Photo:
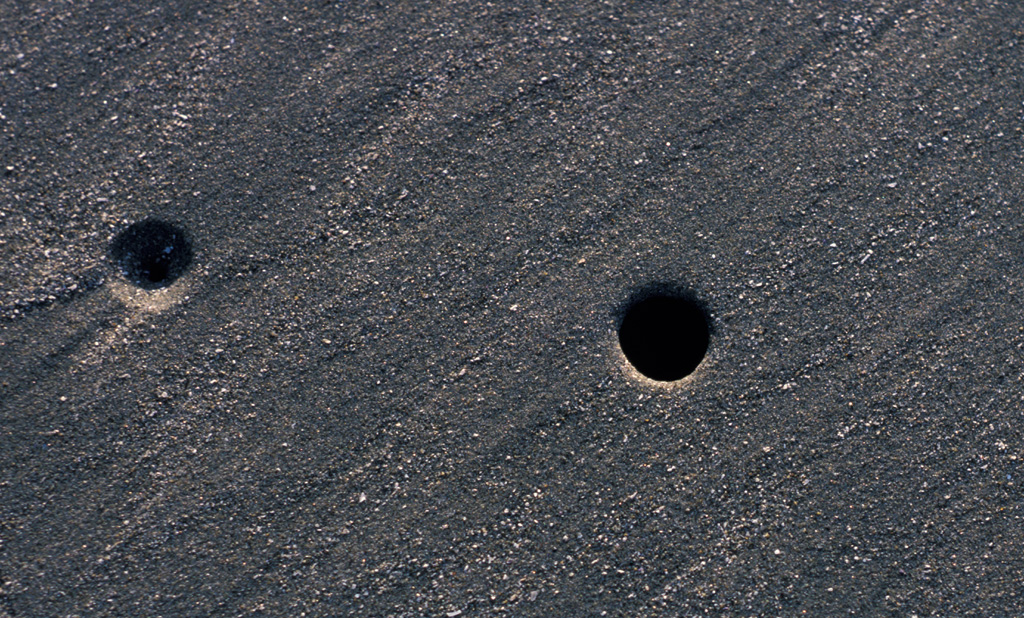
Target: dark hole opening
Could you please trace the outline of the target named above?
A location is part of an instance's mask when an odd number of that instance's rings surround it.
[[[707,315],[703,308],[690,298],[660,294],[647,297],[635,303],[628,308],[619,328],[619,340],[621,348],[627,359],[641,374],[658,381],[674,381],[690,375],[705,357],[709,343],[709,324]]]
[[[168,277],[169,273],[168,265],[164,263],[161,260],[157,259],[143,263],[143,268],[142,272],[144,277],[149,281],[153,283],[160,283]]]
[[[153,219],[147,219],[130,226],[115,237],[110,248],[110,257],[127,279],[139,287],[146,289],[156,289],[169,286],[186,271],[192,261],[192,251],[190,241],[183,230],[171,224]]]

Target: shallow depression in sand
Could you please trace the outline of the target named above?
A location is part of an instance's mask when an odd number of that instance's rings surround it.
[[[172,224],[155,219],[147,219],[131,225],[115,237],[110,246],[110,258],[129,282],[143,289],[152,290],[169,286],[185,272],[191,263],[193,255],[190,241],[184,230]]]

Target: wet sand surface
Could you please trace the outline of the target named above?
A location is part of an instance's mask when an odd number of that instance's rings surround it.
[[[0,6],[0,616],[423,616],[1011,616],[1024,614],[1024,383],[1024,220],[1024,6],[1017,2],[369,2],[3,2]],[[675,382],[648,381],[625,361],[616,332],[628,304],[654,289],[681,290],[702,304],[711,326],[707,356],[690,376]],[[140,220],[173,226],[167,251],[126,265],[114,238]]]

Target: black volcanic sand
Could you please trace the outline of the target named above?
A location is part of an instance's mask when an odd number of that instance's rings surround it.
[[[7,2],[0,16],[0,616],[393,616],[1024,616],[1024,417],[1024,218],[1024,4],[1015,1],[466,3]],[[639,291],[660,284],[684,287],[706,304],[712,334],[706,358],[689,378],[664,384],[638,377],[617,346],[623,305]],[[146,219],[171,223],[189,235],[191,260],[168,285],[139,288],[110,257],[114,236]]]

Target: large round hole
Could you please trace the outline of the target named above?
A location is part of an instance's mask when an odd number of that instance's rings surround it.
[[[651,379],[659,381],[674,381],[690,375],[705,357],[709,342],[709,326],[707,314],[694,300],[680,296],[660,294],[646,297],[631,305],[627,310],[619,328],[619,340],[621,348],[628,361],[642,374]]]
[[[130,226],[115,237],[110,248],[110,257],[129,281],[144,289],[156,289],[169,286],[185,272],[192,260],[192,249],[188,238],[183,230],[171,224],[153,219],[146,219]]]

